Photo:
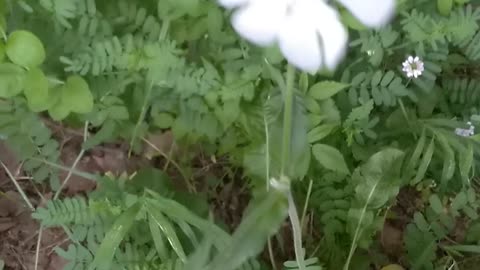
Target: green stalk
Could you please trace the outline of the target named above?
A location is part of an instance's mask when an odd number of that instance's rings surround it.
[[[281,175],[285,175],[285,167],[289,159],[290,153],[290,149],[292,128],[292,117],[294,89],[293,90],[294,84],[294,80],[295,76],[294,67],[288,64],[287,70],[287,74],[285,94],[284,107],[283,135],[282,148],[281,171]]]

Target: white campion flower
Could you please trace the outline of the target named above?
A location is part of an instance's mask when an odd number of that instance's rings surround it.
[[[424,69],[424,63],[422,62],[418,56],[414,57],[413,56],[409,56],[402,64],[403,68],[402,70],[404,71],[407,76],[407,77],[411,78],[412,77],[417,78],[423,73]]]
[[[344,56],[348,37],[347,31],[341,22],[337,11],[322,0],[218,0],[220,4],[227,8],[236,9],[232,18],[232,26],[242,37],[259,46],[268,46],[277,43],[283,55],[291,64],[304,71],[313,73],[325,66],[333,70]],[[395,0],[337,0],[365,25],[371,27],[379,27],[387,23],[394,13]]]

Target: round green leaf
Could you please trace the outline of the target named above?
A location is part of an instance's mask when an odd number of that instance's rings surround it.
[[[6,48],[6,53],[10,60],[14,63],[24,67],[29,68],[37,66],[43,63],[45,59],[45,50],[43,45],[39,38],[29,31],[19,30],[11,33],[7,41]]]
[[[439,13],[445,16],[448,16],[450,13],[453,7],[453,0],[437,0],[437,6]]]
[[[39,112],[47,109],[50,104],[49,99],[49,94],[48,81],[41,69],[37,68],[32,68],[27,74],[25,84],[25,88],[24,93],[27,99],[29,108],[35,112]]]
[[[67,103],[63,101],[63,93],[66,92],[64,88],[65,88],[64,84],[63,86],[61,86],[51,90],[49,96],[50,102],[48,106],[48,111],[50,116],[53,120],[58,121],[62,120],[67,117],[70,113],[71,111],[70,104]]]
[[[72,112],[81,113],[83,114],[91,112],[93,109],[93,97],[86,81],[82,77],[74,75],[68,78],[64,86],[64,91],[62,95],[62,103],[67,104]]]
[[[20,67],[14,64],[10,63],[2,63],[0,66],[0,98],[6,98],[14,96],[18,94],[23,90],[25,81],[25,71]]]

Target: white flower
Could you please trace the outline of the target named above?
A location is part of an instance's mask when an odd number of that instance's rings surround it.
[[[423,73],[424,69],[424,63],[420,60],[418,56],[415,57],[409,56],[406,61],[402,63],[403,67],[404,68],[402,70],[406,73],[407,77],[411,78],[412,77],[417,78]]]
[[[455,134],[460,135],[458,136],[468,137],[472,136],[476,133],[474,132],[475,128],[471,122],[467,122],[467,125],[469,125],[469,127],[468,129],[456,128],[455,130]]]
[[[344,55],[348,38],[347,32],[340,20],[338,13],[323,0],[218,0],[220,4],[228,8],[236,8],[232,18],[232,26],[242,37],[259,46],[269,46],[276,43],[287,60],[299,69],[313,73],[325,66],[331,69],[335,68]],[[366,26],[377,27],[386,23],[393,14],[396,0],[336,0],[343,5]]]

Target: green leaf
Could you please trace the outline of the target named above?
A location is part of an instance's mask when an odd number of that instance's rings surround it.
[[[50,104],[49,99],[49,87],[47,78],[44,74],[42,70],[38,68],[33,68],[28,71],[25,82],[25,88],[24,93],[28,102],[29,109],[35,112],[40,112],[46,110]]]
[[[45,58],[45,51],[44,47],[42,43],[39,38],[29,31],[20,30],[12,32],[8,38],[6,45],[6,53],[10,60],[14,63],[23,67],[30,68],[38,66],[44,62]]]
[[[442,171],[442,176],[441,181],[442,187],[446,185],[448,180],[449,180],[453,177],[455,170],[455,156],[454,152],[452,148],[449,144],[447,140],[444,135],[440,134],[436,134],[439,142],[442,147],[444,151],[443,156],[444,161]]]
[[[368,28],[364,25],[355,17],[346,9],[342,9],[340,12],[342,20],[343,23],[345,24],[350,28],[356,30],[364,30]]]
[[[353,236],[348,258],[345,267],[347,270],[351,259],[362,236],[366,234],[367,229],[372,227],[375,218],[372,209],[377,209],[386,204],[389,200],[397,195],[399,190],[399,186],[401,158],[403,157],[404,153],[398,149],[388,148],[376,153],[370,157],[367,163],[355,169],[352,175],[353,184],[356,186],[355,191],[356,202],[355,207],[350,209],[348,215],[353,219],[348,223],[350,231]]]
[[[425,232],[429,230],[429,225],[422,213],[418,212],[415,212],[414,215],[414,220],[415,224],[421,231]]]
[[[425,130],[423,130],[419,140],[415,149],[406,167],[405,172],[407,176],[407,177],[411,177],[411,173],[413,173],[416,165],[417,165],[423,150],[425,146],[426,138]]]
[[[453,0],[437,0],[437,6],[439,13],[445,16],[448,16],[450,13],[453,7]]]
[[[460,154],[458,158],[459,158],[459,171],[461,176],[464,183],[467,184],[469,183],[469,174],[472,168],[473,164],[474,155],[473,146],[471,143],[468,143],[467,149],[461,153]]]
[[[0,98],[7,98],[12,97],[20,93],[24,88],[25,78],[25,74],[24,70],[20,67],[14,64],[8,63],[2,63],[0,66]]]
[[[114,257],[116,251],[121,242],[125,237],[128,232],[134,223],[136,217],[141,208],[141,203],[136,203],[129,208],[117,218],[111,228],[105,236],[101,244],[96,252],[95,257],[92,263],[89,268],[90,270],[97,269],[111,269],[112,261]]]
[[[187,258],[179,239],[178,238],[174,228],[170,222],[165,217],[154,205],[147,202],[147,211],[149,214],[149,221],[153,222],[157,226],[162,230],[164,235],[168,240],[168,241],[175,252],[182,261],[185,262]]]
[[[308,141],[310,143],[314,143],[321,140],[322,139],[329,135],[338,125],[334,124],[324,124],[314,128],[307,133]]]
[[[49,100],[48,111],[51,118],[56,121],[62,120],[68,116],[70,114],[71,110],[68,104],[64,102],[63,103],[63,98],[62,98],[64,90],[63,85],[58,87],[50,90]]]
[[[444,213],[444,208],[442,203],[438,195],[434,194],[430,196],[429,200],[430,206],[431,206],[435,213],[440,214]]]
[[[317,100],[323,100],[327,99],[331,97],[340,91],[346,89],[346,88],[351,85],[347,84],[333,81],[323,81],[313,85],[310,89],[308,93],[308,95]]]
[[[462,208],[467,205],[467,196],[465,192],[461,192],[457,194],[453,201],[452,200],[451,207],[452,211],[457,212]]]
[[[257,255],[262,251],[267,240],[271,236],[277,231],[287,215],[288,201],[284,193],[273,190],[263,196],[258,200],[254,200],[248,208],[250,211],[246,214],[241,223],[235,231],[232,237],[232,240],[227,247],[216,255],[208,269],[215,270],[231,270],[236,269],[249,259]]]
[[[64,86],[63,91],[62,98],[62,102],[69,106],[71,111],[82,114],[91,112],[93,109],[93,97],[88,85],[86,81],[82,77],[78,76],[70,76],[67,80]]]
[[[459,252],[480,253],[480,245],[449,245],[448,248]]]
[[[412,184],[416,184],[421,181],[424,177],[432,158],[434,150],[434,139],[433,136],[424,154],[418,169],[415,177],[412,182]]]
[[[327,169],[345,174],[350,174],[350,172],[343,156],[341,152],[335,148],[331,146],[323,144],[315,144],[312,149],[312,152],[317,161],[324,167]]]
[[[408,224],[405,235],[405,244],[408,255],[408,258],[411,266],[409,269],[415,270],[426,269],[433,269],[432,261],[434,261],[436,257],[437,244],[436,239],[432,232],[429,231],[425,232],[419,230],[412,224]]]

